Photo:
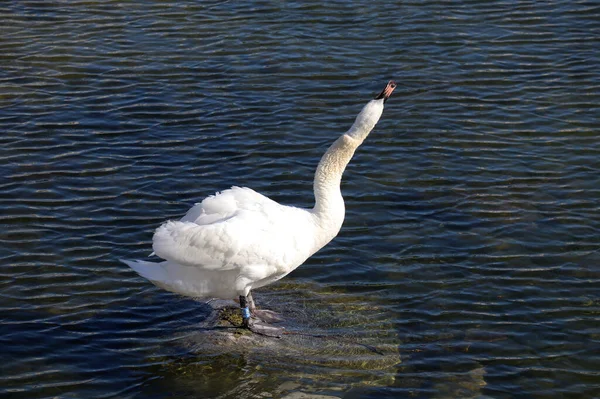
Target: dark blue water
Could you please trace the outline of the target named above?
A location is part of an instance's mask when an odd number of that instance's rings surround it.
[[[592,1],[506,1],[306,2],[58,1],[23,1],[0,3],[0,389],[6,398],[46,398],[297,397],[301,394],[354,398],[592,398],[600,396],[600,139],[600,4]],[[400,83],[376,128],[348,166],[342,185],[347,211],[343,229],[332,243],[281,282],[257,291],[257,297],[293,312],[304,309],[321,331],[370,337],[386,354],[358,358],[356,354],[283,349],[276,353],[197,350],[188,339],[208,313],[206,305],[159,290],[117,261],[121,258],[143,258],[149,254],[153,230],[166,219],[181,217],[194,202],[233,185],[248,186],[285,204],[312,207],[312,173],[328,145],[349,127],[359,110],[391,78]]]

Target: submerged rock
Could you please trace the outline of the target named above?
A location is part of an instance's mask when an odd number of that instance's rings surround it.
[[[315,324],[322,321],[323,316],[314,314],[315,318],[310,322],[309,310],[305,309],[294,317],[288,312],[283,322],[276,325],[285,328],[285,332],[278,338],[261,335],[240,327],[241,321],[239,306],[232,301],[215,301],[212,305],[214,310],[210,317],[201,323],[195,334],[188,335],[185,339],[186,346],[194,353],[238,353],[258,360],[262,358],[271,362],[277,361],[282,364],[307,365],[345,368],[351,370],[373,370],[384,369],[400,363],[398,342],[390,342],[388,333],[360,330],[354,331],[329,328]],[[333,320],[328,313],[327,318],[331,324]]]
[[[179,361],[177,365],[173,364],[178,377],[194,379],[194,384],[201,387],[204,381],[215,394],[224,388],[222,384],[231,386],[225,393],[221,391],[218,395],[233,396],[237,395],[270,397],[275,396],[304,397],[309,398],[319,394],[325,397],[336,397],[335,392],[346,391],[354,387],[377,386],[388,386],[394,383],[394,379],[400,359],[398,336],[385,312],[376,308],[368,298],[288,283],[277,285],[277,289],[261,294],[254,293],[258,307],[273,310],[284,316],[284,322],[276,324],[285,328],[285,333],[279,338],[263,336],[239,327],[241,323],[239,305],[232,301],[214,301],[209,304],[214,308],[207,318],[174,341],[179,346],[183,346],[193,358]],[[293,388],[286,382],[295,384]]]

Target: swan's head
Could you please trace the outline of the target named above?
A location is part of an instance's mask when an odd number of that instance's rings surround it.
[[[353,138],[361,141],[364,140],[377,123],[381,116],[384,108],[384,104],[391,95],[396,87],[396,83],[393,81],[389,81],[385,88],[372,100],[366,104],[356,118],[354,123],[346,134]]]
[[[381,100],[385,103],[392,93],[397,86],[395,82],[396,81],[391,80],[382,91],[382,92],[375,97],[375,100]]]

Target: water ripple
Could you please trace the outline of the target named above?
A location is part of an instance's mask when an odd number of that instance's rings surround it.
[[[598,139],[600,92],[598,40],[600,5],[586,1],[535,2],[407,1],[400,4],[338,1],[321,4],[301,2],[140,2],[77,0],[66,2],[27,1],[2,3],[0,50],[0,173],[0,247],[1,349],[0,395],[34,397],[282,397],[294,391],[367,397],[599,397],[598,312],[600,221],[598,217],[600,154]],[[369,351],[327,357],[324,353],[273,355],[198,354],[188,346],[208,312],[203,305],[156,289],[119,263],[118,258],[142,258],[149,254],[152,231],[165,219],[180,217],[195,201],[232,185],[249,186],[283,203],[312,207],[311,176],[322,152],[349,125],[365,100],[389,77],[401,83],[377,127],[349,165],[342,186],[348,212],[340,237],[280,283],[263,292],[264,300],[287,308],[321,309],[306,320],[331,333],[370,337],[386,354],[400,351],[401,364],[384,362]]]

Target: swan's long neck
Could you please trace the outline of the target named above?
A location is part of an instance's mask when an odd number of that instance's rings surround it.
[[[342,175],[347,165],[351,159],[356,149],[363,142],[349,136],[348,134],[344,134],[333,143],[322,157],[315,173],[314,184],[315,205],[313,211],[320,221],[322,225],[340,225],[343,220],[345,209],[340,187]]]
[[[383,110],[383,100],[372,100],[360,112],[351,128],[331,145],[321,159],[315,173],[314,184],[315,205],[312,211],[317,223],[323,234],[323,238],[328,241],[337,234],[343,222],[345,211],[344,203],[340,188],[341,180],[344,171],[355,151],[369,134],[379,119]]]

